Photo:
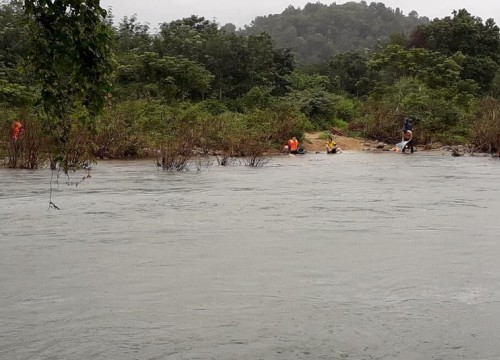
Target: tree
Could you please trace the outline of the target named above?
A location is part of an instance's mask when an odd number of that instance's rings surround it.
[[[143,52],[149,50],[152,44],[152,37],[149,33],[149,26],[146,24],[142,24],[137,21],[136,15],[123,18],[115,32],[115,48],[118,52],[122,52],[137,49]]]
[[[318,3],[320,2],[306,4],[302,10],[290,6],[280,14],[257,17],[243,32],[247,34],[258,34],[264,32],[270,34],[276,47],[281,48],[290,48],[295,52],[299,64],[303,65],[326,61],[333,55],[347,51],[359,51],[373,48],[381,41],[387,40],[391,34],[397,33],[407,35],[420,24],[428,24],[428,18],[420,17],[415,13],[405,17],[399,9],[394,10],[378,2],[367,3],[363,1],[359,2],[350,1],[343,4],[333,3],[329,5]]]
[[[119,63],[116,73],[116,84],[119,92],[124,88],[126,96],[140,98],[144,97],[151,98],[162,98],[165,100],[172,100],[176,98],[185,99],[185,98],[194,99],[202,98],[209,88],[214,76],[200,64],[180,56],[166,56],[160,57],[156,52],[146,52],[140,55],[133,53],[126,54],[119,57]]]
[[[392,84],[400,79],[404,77],[414,77],[425,83],[430,87],[434,88],[443,87],[450,89],[457,86],[460,81],[461,65],[464,59],[463,55],[458,53],[448,57],[441,53],[419,48],[414,48],[406,49],[398,45],[389,45],[382,50],[374,54],[373,58],[368,61],[368,66],[372,71],[377,72],[378,86],[385,84]]]
[[[274,49],[274,64],[276,72],[275,73],[273,94],[280,96],[287,94],[287,86],[290,85],[287,79],[287,77],[291,75],[295,69],[296,63],[295,57],[293,53],[290,49]]]
[[[429,24],[418,28],[411,36],[411,46],[416,47],[421,47],[450,56],[461,52],[465,57],[463,63],[463,69],[461,76],[463,80],[471,79],[477,82],[484,91],[489,90],[494,74],[500,65],[500,35],[499,28],[492,19],[488,19],[484,24],[480,18],[473,16],[464,9],[453,12],[453,17],[446,17],[442,19],[436,19]]]
[[[220,99],[234,99],[244,95],[255,86],[261,87],[272,88],[274,93],[283,94],[286,90],[285,76],[291,73],[295,65],[294,55],[288,50],[274,49],[271,36],[266,33],[253,34],[248,36],[218,28],[217,24],[200,17],[194,16],[162,24],[160,32],[153,41],[153,49],[161,56],[169,56],[186,59],[202,65],[213,75],[212,91],[206,96]]]
[[[56,144],[58,157],[66,173],[69,167],[78,165],[71,162],[68,155],[68,147],[71,130],[74,124],[74,112],[78,109],[82,109],[89,115],[84,118],[90,119],[102,110],[110,89],[110,75],[112,68],[110,44],[110,27],[105,21],[107,13],[101,8],[99,0],[24,0],[25,12],[32,21],[31,42],[31,66],[41,90],[40,103],[46,118],[46,124],[50,130]]]
[[[299,106],[301,111],[311,122],[317,129],[324,129],[330,127],[333,123],[337,114],[337,106],[342,99],[341,96],[333,94],[327,90],[329,81],[327,77],[315,74],[311,75],[302,72],[296,71],[289,77],[290,87],[290,92],[287,97],[291,103]]]
[[[241,37],[233,33],[222,32],[218,36],[214,36],[208,39],[205,45],[206,54],[205,58],[206,67],[214,76],[214,96],[221,100],[229,94],[235,92],[235,88],[232,84],[234,79],[240,77],[239,73],[243,72],[239,59],[245,57],[243,54],[245,47]]]
[[[370,89],[369,85],[370,83],[367,64],[368,56],[366,53],[352,52],[346,52],[335,56],[331,59],[328,65],[328,76],[330,80],[331,86],[334,90],[341,91],[345,91],[357,97],[367,95]]]
[[[180,56],[203,63],[205,52],[205,48],[207,40],[217,36],[219,32],[217,24],[202,17],[193,16],[191,17],[173,21],[169,23],[164,23],[160,26],[160,30],[155,42],[155,51],[161,55]]]
[[[220,30],[223,31],[230,33],[235,33],[236,31],[236,26],[234,24],[230,23],[227,23],[221,27]]]
[[[0,102],[12,106],[19,106],[24,105],[32,99],[32,93],[29,78],[23,74],[22,69],[25,55],[28,50],[28,27],[25,21],[21,3],[18,1],[10,1],[12,2],[0,4]]]

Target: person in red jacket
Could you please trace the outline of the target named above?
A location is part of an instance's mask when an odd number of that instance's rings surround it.
[[[13,123],[13,131],[12,135],[14,142],[17,142],[23,130],[23,126],[21,122],[17,120],[16,119]]]

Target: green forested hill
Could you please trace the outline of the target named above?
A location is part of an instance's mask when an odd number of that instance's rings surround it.
[[[406,17],[399,8],[393,9],[387,7],[382,3],[373,2],[368,4],[364,1],[359,2],[351,2],[340,5],[333,3],[329,5],[318,3],[308,3],[301,9],[290,6],[280,14],[257,17],[251,24],[244,29],[244,33],[251,34],[265,32],[271,35],[277,48],[290,48],[295,52],[299,63],[308,64],[328,60],[332,55],[353,50],[372,49],[378,42],[388,40],[391,35],[401,33],[407,36],[419,25],[427,24],[430,20],[426,17],[419,17],[417,13],[412,10]]]

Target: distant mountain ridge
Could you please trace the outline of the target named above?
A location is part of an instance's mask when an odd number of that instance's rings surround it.
[[[364,1],[359,2],[350,2],[339,5],[333,3],[329,5],[318,3],[308,3],[301,9],[290,6],[280,14],[256,17],[254,21],[242,31],[247,34],[253,34],[265,32],[271,35],[277,48],[290,48],[295,52],[298,62],[302,64],[316,63],[327,60],[333,55],[347,51],[353,51],[374,48],[377,43],[388,40],[392,34],[403,34],[407,36],[419,25],[430,23],[429,18],[420,16],[415,11],[411,11],[407,16],[398,8],[394,9],[387,7],[382,3],[373,2],[368,4]]]

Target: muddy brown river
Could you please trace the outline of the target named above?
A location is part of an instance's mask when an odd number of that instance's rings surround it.
[[[500,360],[500,161],[489,158],[454,157],[422,152],[409,155],[390,153],[347,153],[336,155],[279,156],[262,168],[214,166],[207,170],[173,174],[157,171],[152,161],[103,161],[94,166],[91,177],[78,186],[67,186],[63,178],[53,192],[53,202],[62,209],[48,211],[50,170],[16,171],[0,168],[0,359],[404,359],[453,359]],[[74,174],[71,181],[78,181],[82,174]]]

